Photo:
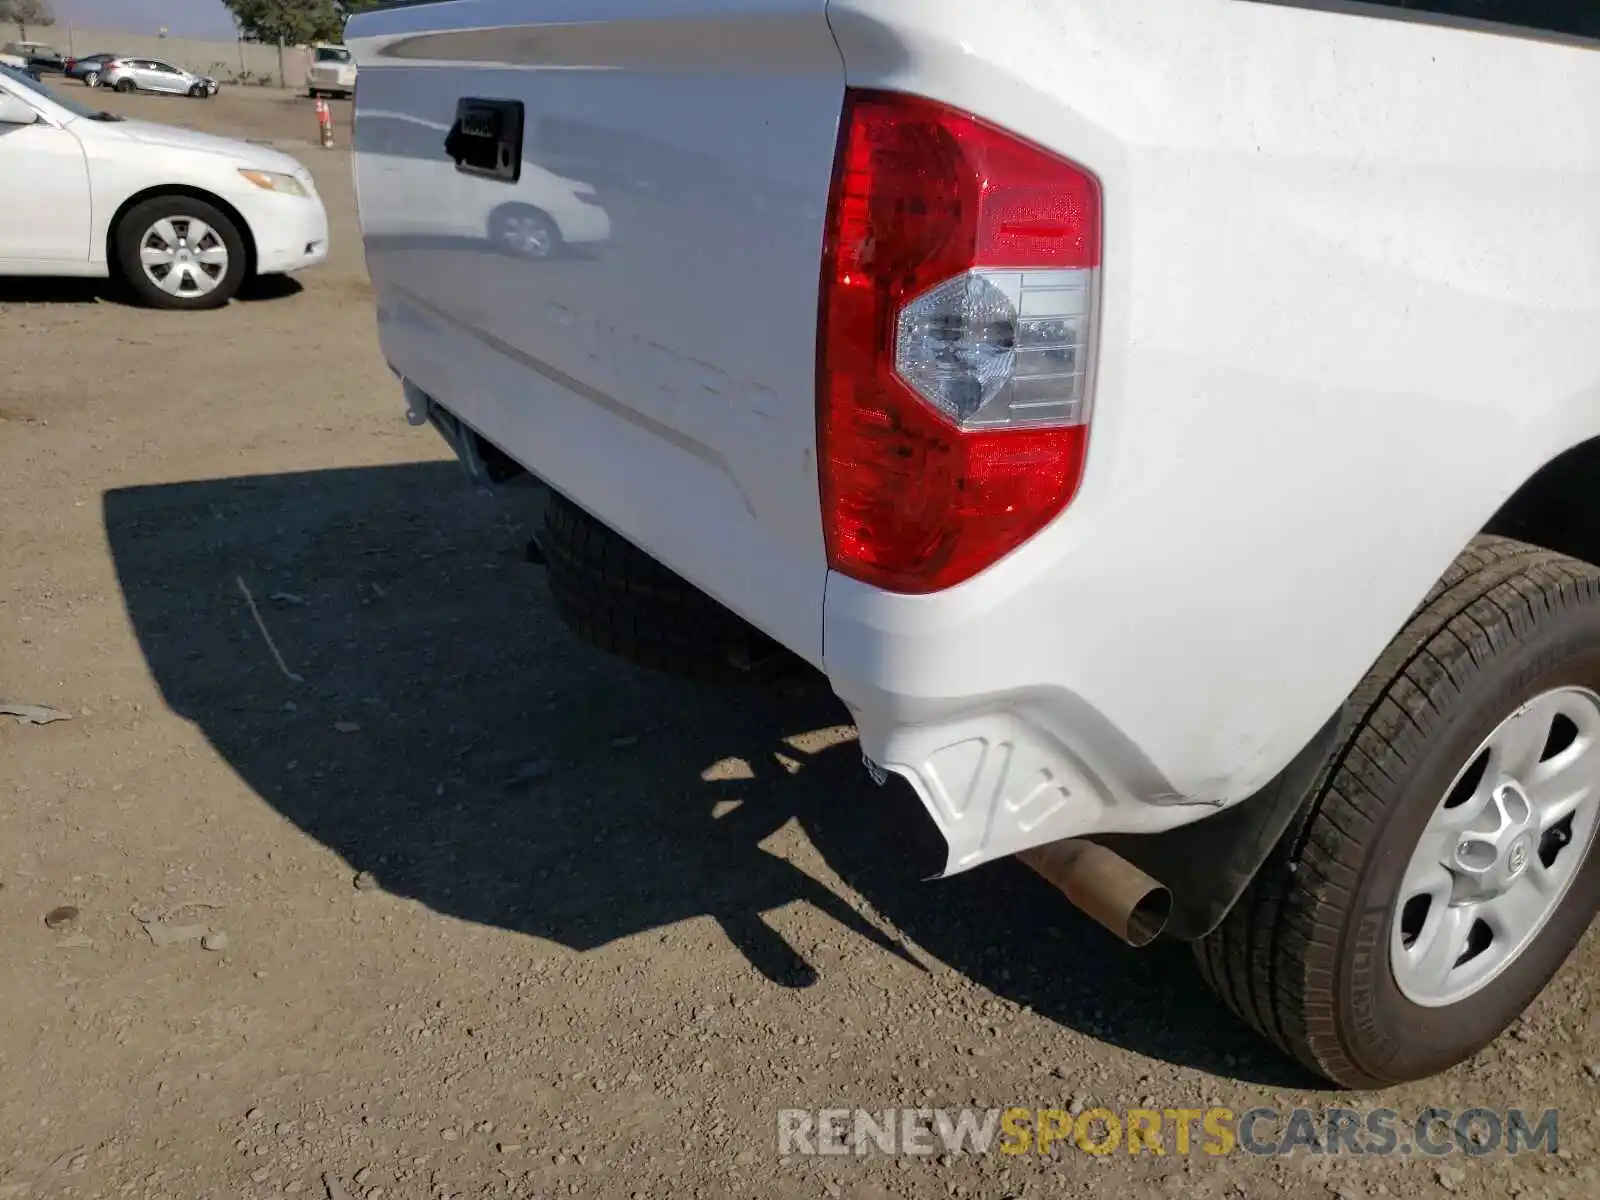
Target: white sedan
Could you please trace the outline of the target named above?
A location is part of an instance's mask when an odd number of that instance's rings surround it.
[[[500,188],[459,170],[440,155],[452,126],[407,112],[369,106],[361,111],[362,151],[358,183],[364,233],[369,240],[396,237],[454,237],[479,241],[503,254],[535,260],[558,256],[574,247],[598,245],[611,237],[611,221],[592,184],[563,177],[525,159],[515,188]]]
[[[55,93],[10,68],[0,67],[0,276],[119,277],[143,303],[162,308],[201,309],[224,305],[250,276],[287,273],[322,262],[328,254],[328,216],[306,167],[286,154],[241,141],[99,113]]]

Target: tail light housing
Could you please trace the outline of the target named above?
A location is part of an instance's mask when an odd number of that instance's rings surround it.
[[[831,568],[872,585],[902,593],[935,592],[969,579],[1039,532],[1069,505],[1082,476],[1090,413],[1101,224],[1100,183],[1083,168],[973,116],[919,97],[853,89],[847,95],[831,196],[823,268],[819,340],[819,464],[825,535]]]

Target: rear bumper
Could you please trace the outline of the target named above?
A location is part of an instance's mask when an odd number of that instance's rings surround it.
[[[1008,652],[1003,663],[982,622],[888,629],[872,615],[899,609],[905,597],[889,597],[836,575],[830,581],[824,633],[828,679],[855,719],[863,752],[873,763],[908,780],[948,844],[947,875],[1062,838],[1161,833],[1217,814],[1241,795],[1185,796],[1129,735],[1068,681],[1046,679],[1039,651]]]

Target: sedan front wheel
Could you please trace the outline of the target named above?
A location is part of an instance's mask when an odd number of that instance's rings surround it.
[[[118,258],[124,278],[140,300],[151,307],[195,310],[222,307],[238,292],[247,271],[247,255],[242,235],[231,218],[211,204],[191,197],[179,195],[149,199],[128,212],[117,227]]]

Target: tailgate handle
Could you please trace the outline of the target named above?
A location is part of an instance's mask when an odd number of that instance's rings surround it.
[[[521,101],[474,98],[462,98],[457,102],[456,119],[445,140],[445,151],[455,164],[457,171],[503,182],[516,183],[521,177],[524,107]]]

